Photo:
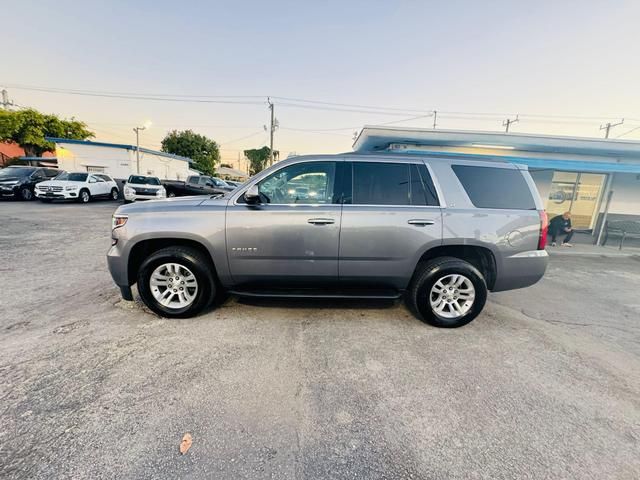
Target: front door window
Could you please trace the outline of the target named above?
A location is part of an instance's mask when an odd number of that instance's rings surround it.
[[[260,196],[265,203],[278,204],[329,204],[333,202],[335,162],[307,162],[287,166],[261,181],[258,185]]]

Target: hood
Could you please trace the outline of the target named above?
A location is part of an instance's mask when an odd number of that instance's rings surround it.
[[[77,181],[55,180],[48,180],[50,181],[45,181],[37,183],[37,186],[60,186],[64,187],[69,186],[81,186],[79,185],[86,183],[84,182]]]
[[[152,212],[187,211],[196,208],[204,202],[209,200],[209,196],[200,195],[202,196],[176,197],[167,199],[149,200],[142,202],[136,202],[126,205],[120,206],[115,213],[122,214]]]
[[[125,183],[124,185],[125,187],[136,188],[144,189],[157,190],[164,187],[162,186],[164,185],[143,184],[133,183]]]
[[[9,183],[20,182],[24,179],[29,177],[6,176],[8,177],[0,177],[0,183]]]

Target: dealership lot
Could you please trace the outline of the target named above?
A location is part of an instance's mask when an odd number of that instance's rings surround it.
[[[166,321],[147,312],[139,303],[122,302],[106,268],[105,254],[109,246],[110,216],[117,205],[106,201],[84,205],[5,201],[0,203],[0,275],[0,478],[482,478],[639,478],[640,472],[640,260],[636,257],[553,256],[545,280],[530,289],[491,295],[486,311],[469,326],[454,331],[432,328],[416,320],[401,303],[227,300],[221,307],[195,319]],[[178,446],[185,431],[193,435],[193,445],[186,456],[178,455]]]

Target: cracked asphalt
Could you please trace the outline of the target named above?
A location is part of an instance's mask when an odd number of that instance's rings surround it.
[[[147,312],[140,304],[121,301],[107,271],[105,262],[113,202],[49,205],[0,201],[0,475],[4,479],[198,478],[297,479],[343,478],[390,479],[527,479],[640,479],[640,261],[636,258],[552,257],[547,277],[533,288],[491,295],[485,313],[465,328],[454,330],[433,329],[413,318],[402,303],[282,301],[241,302],[232,298],[218,308],[192,320],[163,320]],[[184,432],[192,433],[193,445],[185,456],[177,450]]]

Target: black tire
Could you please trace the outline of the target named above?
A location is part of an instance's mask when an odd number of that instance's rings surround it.
[[[79,191],[78,202],[85,204],[90,202],[91,198],[90,192],[86,189],[83,189]]]
[[[110,193],[110,199],[114,201],[117,201],[119,197],[119,193],[117,188],[112,188],[111,192]]]
[[[487,293],[487,287],[484,277],[478,269],[469,263],[461,259],[453,257],[440,257],[431,260],[420,266],[417,271],[407,294],[407,299],[410,309],[423,321],[436,327],[455,328],[466,325],[478,316],[486,303]],[[470,280],[475,290],[475,297],[470,309],[462,316],[455,318],[447,318],[440,315],[432,308],[430,301],[431,289],[437,281],[451,274],[463,275]]]
[[[176,197],[176,195],[174,191],[168,191],[167,194],[167,198],[172,198]]]
[[[209,259],[202,253],[195,249],[187,247],[168,247],[154,253],[144,260],[138,272],[137,285],[139,293],[146,306],[160,316],[171,318],[187,318],[195,316],[212,303],[217,291],[213,268]],[[165,263],[177,263],[187,268],[195,275],[198,285],[198,289],[193,303],[180,309],[167,308],[155,299],[149,283],[151,276],[155,269]]]
[[[33,200],[34,196],[33,192],[29,189],[29,188],[25,187],[20,190],[20,197],[22,200],[29,201]]]

